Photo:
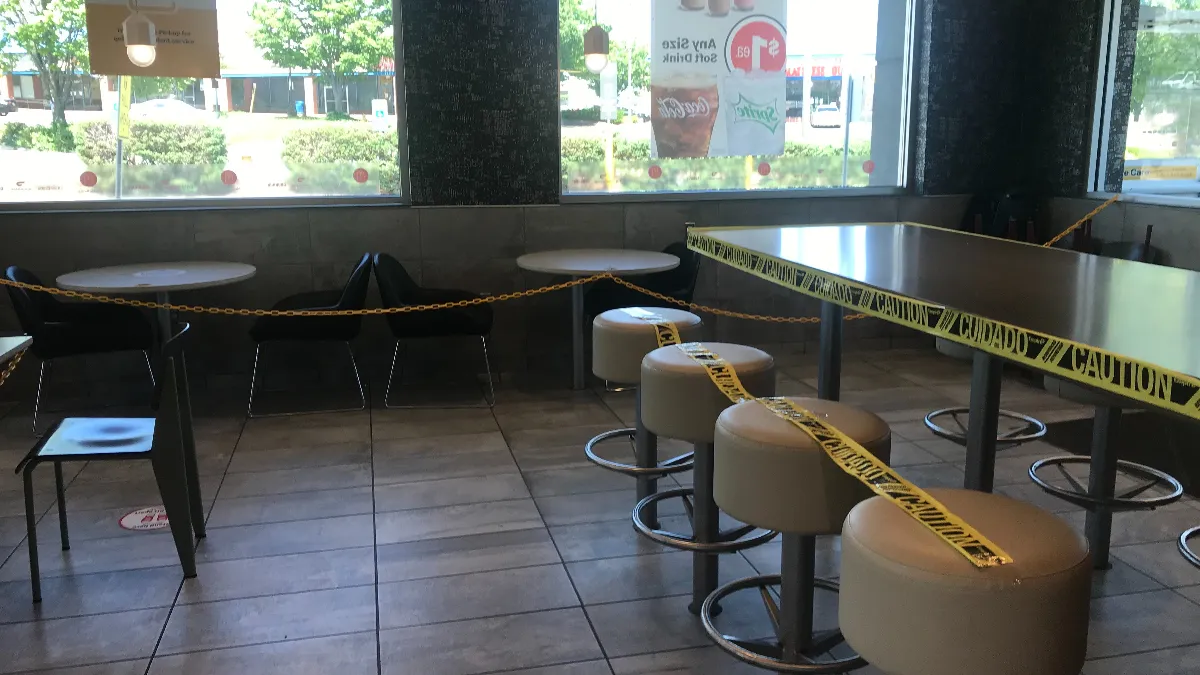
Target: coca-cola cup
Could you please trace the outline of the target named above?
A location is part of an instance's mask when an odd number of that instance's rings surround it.
[[[700,10],[704,8],[706,4],[706,0],[681,0],[681,8],[686,10],[693,11]]]
[[[730,0],[708,0],[708,6],[710,15],[719,17],[721,16],[725,16],[729,13],[731,5]]]
[[[755,0],[733,0],[734,8],[739,11],[751,11],[755,9]]]
[[[652,105],[651,119],[658,158],[684,158],[707,157],[714,127],[720,108],[717,77],[713,75],[696,73],[692,74],[673,74],[653,79],[651,85]]]

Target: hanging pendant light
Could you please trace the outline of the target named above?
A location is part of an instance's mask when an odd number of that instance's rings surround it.
[[[605,69],[609,62],[610,40],[607,31],[599,25],[595,25],[587,31],[584,37],[585,64],[590,73],[598,74]]]
[[[139,7],[137,0],[127,0],[127,5],[131,13],[125,20],[123,24],[123,35],[129,60],[136,66],[143,68],[149,67],[155,63],[157,55],[156,44],[156,26],[146,14],[151,13],[167,14],[177,12],[177,5],[173,2],[167,6],[150,11]]]

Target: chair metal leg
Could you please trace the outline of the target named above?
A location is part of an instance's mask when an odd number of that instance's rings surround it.
[[[395,371],[401,344],[400,340],[395,340],[394,349],[385,389],[385,398],[384,400],[385,408],[390,408],[390,393],[395,375]]]
[[[249,394],[249,399],[247,409],[247,417],[251,418],[255,417],[252,410],[255,387],[260,354],[261,344],[256,344]]]
[[[32,472],[36,465],[31,463],[23,469],[23,483],[27,530],[27,545],[29,553],[32,600],[35,604],[41,602],[40,572],[38,556],[32,477]]]
[[[202,540],[206,535],[204,517],[204,505],[200,487],[197,456],[190,399],[190,390],[186,367],[185,355],[181,352],[176,363],[176,382],[179,405],[181,435],[190,504],[191,522],[195,536]]]
[[[714,448],[713,444],[696,444],[694,450],[694,503],[693,530],[696,543],[703,544],[719,543],[719,509],[713,497],[713,478]],[[688,608],[694,615],[699,615],[705,600],[718,586],[718,576],[719,556],[715,553],[697,550],[693,555],[693,582],[692,601]]]
[[[156,379],[151,359],[148,351],[144,350],[142,352],[144,360],[147,367],[151,382],[152,386],[156,386]]]
[[[32,432],[36,436],[38,432],[37,426],[38,416],[42,394],[43,384],[47,370],[49,369],[49,360],[43,360],[40,364],[33,414]]]
[[[488,380],[488,387],[490,398],[484,398],[489,408],[495,407],[496,399],[493,377],[490,365],[486,336],[480,336],[485,369]]]
[[[63,552],[70,550],[67,515],[66,511],[64,481],[61,462],[54,462],[54,468],[56,487],[57,508],[60,528],[60,539]]]
[[[635,463],[640,468],[650,468],[658,466],[658,457],[657,436],[644,427],[641,416],[641,388],[637,387],[635,398]],[[650,496],[657,493],[658,489],[657,476],[646,476],[640,475],[636,477],[635,495],[638,503]],[[647,507],[644,516],[652,529],[659,529],[661,525],[658,520],[657,505],[653,504]]]
[[[350,359],[351,364],[360,395],[360,405],[359,410],[365,410],[367,406],[367,402],[364,387],[357,364],[351,343],[348,341],[345,343]]]

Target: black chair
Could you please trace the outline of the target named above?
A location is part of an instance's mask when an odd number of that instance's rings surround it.
[[[155,331],[149,319],[137,308],[97,303],[62,303],[48,293],[7,286],[7,290],[22,330],[33,338],[32,353],[41,361],[33,414],[33,429],[36,434],[43,387],[51,362],[57,358],[129,351],[142,351],[153,384],[154,378],[149,355],[155,341]],[[9,266],[4,274],[9,281],[44,286],[37,276],[17,266]]]
[[[631,281],[642,287],[683,302],[692,302],[697,282],[701,256],[697,253],[689,250],[683,241],[667,245],[663,252],[678,257],[681,263],[677,268],[636,278]],[[606,311],[628,307],[660,307],[677,308],[679,306],[627,288],[609,280],[603,280],[592,285],[585,294],[585,312],[592,319]]]
[[[54,466],[61,542],[63,551],[70,550],[63,478],[62,463],[134,460],[150,460],[186,579],[196,576],[194,537],[204,538],[203,500],[200,493],[194,441],[189,414],[190,400],[182,348],[189,327],[185,324],[177,335],[167,341],[158,360],[158,372],[152,405],[155,412],[154,418],[66,418],[54,424],[17,467],[16,472],[22,475],[23,481],[33,602],[41,602],[41,594],[32,473],[40,463],[52,462]]]
[[[430,311],[386,315],[387,321],[396,342],[388,377],[384,403],[386,408],[407,408],[415,406],[393,406],[389,404],[401,342],[409,339],[460,337],[478,337],[481,342],[490,398],[485,396],[487,408],[495,404],[495,393],[486,340],[493,326],[493,310],[488,304],[471,306]],[[423,288],[414,281],[399,261],[387,254],[380,253],[374,257],[375,272],[384,308],[388,308],[471,300],[482,296],[464,290]]]
[[[302,316],[260,317],[249,332],[256,345],[247,412],[249,418],[327,412],[342,412],[366,409],[366,396],[351,343],[361,333],[362,315],[348,316],[306,317]],[[359,408],[256,415],[252,410],[261,350],[265,342],[323,342],[343,342],[346,347],[360,396]],[[286,297],[273,306],[273,310],[314,311],[333,311],[362,310],[365,306],[371,271],[371,256],[367,252],[354,269],[342,290],[307,292]]]

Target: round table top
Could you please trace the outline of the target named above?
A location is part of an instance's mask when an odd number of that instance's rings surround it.
[[[523,269],[538,272],[576,276],[588,276],[603,272],[610,272],[621,275],[642,275],[674,269],[680,265],[679,258],[670,254],[648,251],[621,249],[570,249],[527,254],[517,259],[518,266]]]
[[[257,271],[254,266],[240,263],[196,261],[140,264],[84,270],[63,275],[57,278],[58,285],[64,289],[100,293],[140,293],[173,291],[206,288],[236,283],[253,277]]]

